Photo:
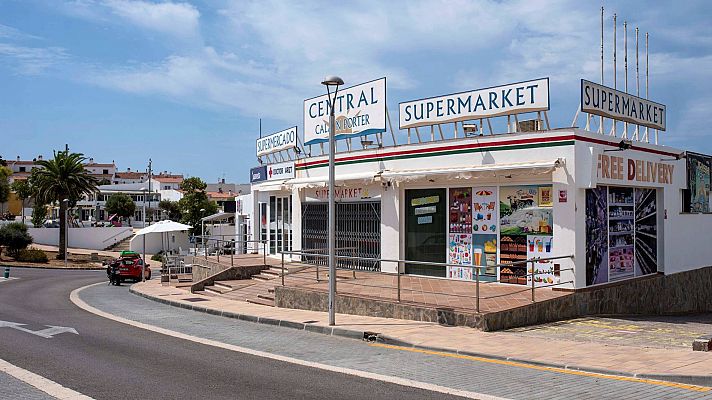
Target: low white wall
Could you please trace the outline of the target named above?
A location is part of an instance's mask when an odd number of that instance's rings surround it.
[[[190,248],[188,232],[171,232],[163,234],[163,240],[165,248],[168,250],[182,251],[182,253],[186,253]],[[155,254],[162,250],[161,233],[151,233],[146,235],[146,254]],[[130,240],[130,250],[135,251],[139,253],[143,253],[143,236],[136,236]],[[168,241],[166,244],[166,237]]]
[[[92,228],[69,228],[68,237],[68,243],[69,247],[97,250],[102,250],[120,241],[133,235],[133,230],[129,227],[94,227]],[[59,228],[28,228],[28,233],[33,237],[34,243],[48,245],[58,246],[59,240]]]

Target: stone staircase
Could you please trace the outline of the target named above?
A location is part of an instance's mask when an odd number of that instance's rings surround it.
[[[281,267],[271,267],[268,269],[264,270],[248,279],[232,280],[216,281],[213,285],[205,286],[204,290],[194,292],[197,294],[222,297],[236,300],[245,301],[249,303],[274,307],[274,287],[280,284]]]
[[[118,252],[131,250],[130,249],[130,242],[133,237],[133,236],[126,238],[113,244],[104,249],[104,251],[114,251]]]

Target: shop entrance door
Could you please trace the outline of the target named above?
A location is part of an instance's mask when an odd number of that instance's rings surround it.
[[[406,233],[405,248],[405,256],[406,260],[446,263],[447,236],[446,227],[447,223],[446,216],[446,189],[413,189],[405,191],[406,203],[406,214],[405,227]],[[406,264],[405,269],[406,274],[412,274],[442,277],[446,277],[446,267],[412,264]]]
[[[291,223],[291,196],[270,196],[269,207],[269,232],[269,244],[270,254],[276,254],[285,251],[291,251],[292,234]]]

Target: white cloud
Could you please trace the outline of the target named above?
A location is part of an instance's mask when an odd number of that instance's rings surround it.
[[[38,75],[44,72],[48,69],[62,62],[68,58],[66,51],[62,48],[56,47],[30,47],[22,46],[6,43],[0,43],[0,60],[11,68],[17,73],[23,75]]]
[[[186,3],[174,3],[170,2],[154,3],[146,1],[136,0],[108,0],[104,3],[116,15],[140,27],[172,35],[184,37],[190,37],[198,34],[200,12],[193,5]]]

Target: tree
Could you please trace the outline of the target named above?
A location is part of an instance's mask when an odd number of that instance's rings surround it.
[[[161,200],[158,205],[159,208],[167,213],[169,219],[173,221],[180,221],[182,218],[182,214],[180,209],[179,202],[168,200]]]
[[[189,233],[193,236],[196,232],[200,232],[201,222],[201,218],[216,213],[218,208],[216,203],[208,199],[206,192],[207,184],[197,177],[186,178],[181,184],[180,187],[184,194],[183,198],[179,202],[179,208],[182,212],[182,217],[181,222],[188,225],[193,226]]]
[[[65,151],[55,151],[53,159],[40,160],[35,163],[40,167],[33,172],[33,183],[36,189],[36,200],[42,204],[50,204],[59,201],[60,208],[59,212],[60,222],[59,248],[58,259],[64,258],[67,244],[65,238],[66,220],[65,213],[68,206],[73,205],[85,194],[90,194],[96,192],[97,180],[85,169],[83,164],[86,159],[81,153],[71,153],[66,149]],[[66,198],[70,202],[63,202]]]
[[[22,222],[25,223],[25,201],[33,196],[33,189],[30,183],[30,179],[26,180],[16,180],[12,183],[11,188],[15,193],[16,197],[20,199],[22,204]]]
[[[5,246],[8,251],[8,255],[14,257],[22,250],[26,248],[33,242],[33,238],[28,233],[27,226],[23,223],[14,222],[0,227],[0,246]]]
[[[136,208],[134,201],[127,195],[122,193],[116,193],[118,194],[113,194],[107,199],[105,207],[106,212],[110,214],[115,214],[121,217],[125,218],[129,218],[129,224],[130,222],[130,218],[134,215]]]
[[[108,185],[112,184],[111,183],[111,181],[105,178],[102,178],[98,183],[99,186]]]
[[[0,212],[4,212],[4,203],[8,201],[10,192],[9,176],[12,174],[12,170],[8,167],[6,165],[0,164],[0,205],[2,205],[2,209],[0,209]]]
[[[35,202],[33,209],[31,221],[34,227],[37,228],[41,227],[45,220],[47,216],[47,205],[39,202]]]

